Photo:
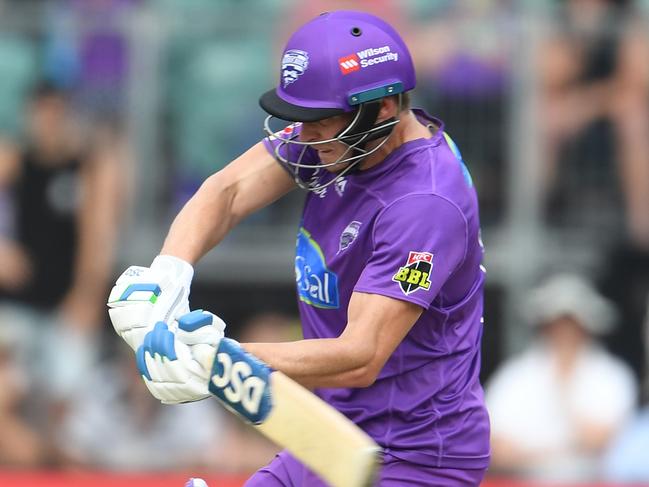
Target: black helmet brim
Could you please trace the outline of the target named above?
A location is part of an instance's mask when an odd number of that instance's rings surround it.
[[[291,122],[312,122],[347,113],[342,109],[336,108],[313,108],[303,107],[289,103],[278,96],[276,89],[272,89],[262,95],[259,100],[260,107],[269,114],[280,119]]]

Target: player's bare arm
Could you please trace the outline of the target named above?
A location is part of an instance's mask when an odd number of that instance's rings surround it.
[[[384,364],[420,316],[423,310],[420,306],[404,301],[379,295],[355,292],[352,296],[348,310],[348,322],[342,334],[338,338],[307,340],[284,343],[253,343],[243,344],[244,348],[306,387],[367,387],[375,381]]]
[[[160,253],[164,255],[172,255],[193,264],[222,240],[229,231],[246,216],[259,209],[268,205],[294,188],[295,184],[288,174],[260,142],[236,159],[222,170],[209,177],[176,217],[173,223]]]
[[[222,170],[208,178],[176,217],[161,251],[149,267],[132,266],[124,271],[111,291],[108,302],[111,320],[118,334],[136,351],[146,335],[158,321],[170,323],[189,312],[189,294],[194,271],[193,264],[223,239],[229,230],[250,213],[272,202],[292,189],[295,184],[288,174],[283,170],[260,142],[236,159]],[[216,330],[213,339],[222,336],[222,330]]]

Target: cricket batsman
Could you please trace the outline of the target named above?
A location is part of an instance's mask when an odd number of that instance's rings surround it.
[[[478,486],[489,463],[489,422],[479,378],[482,328],[484,268],[476,191],[458,149],[439,120],[410,105],[408,92],[415,87],[415,74],[409,50],[397,32],[383,20],[363,12],[337,11],[323,14],[302,26],[289,38],[278,66],[279,84],[259,99],[268,116],[263,126],[268,136],[207,180],[175,218],[160,252],[149,267],[130,267],[120,276],[109,298],[110,317],[116,330],[136,352],[138,366],[152,394],[164,403],[195,401],[209,396],[206,377],[195,357],[204,347],[216,347],[223,338],[225,323],[211,313],[190,310],[188,300],[194,264],[245,217],[298,187],[308,192],[297,234],[295,265],[296,286],[304,340],[284,343],[246,343],[239,346],[308,388],[357,424],[383,448],[383,458],[377,486]],[[246,487],[321,486],[326,485],[285,450],[248,480]]]

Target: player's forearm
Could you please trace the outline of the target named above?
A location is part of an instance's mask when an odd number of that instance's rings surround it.
[[[272,155],[268,152],[263,143],[259,142],[220,171],[207,179],[198,191],[179,213],[172,226],[162,249],[161,253],[175,256],[194,264],[206,253],[219,243],[238,222],[253,212],[271,203],[295,187],[295,183],[277,163]]]
[[[188,202],[179,213],[172,224],[160,253],[167,255],[172,255],[194,264],[212,248],[219,243],[236,223],[237,219],[232,211],[232,204],[236,192],[234,186],[224,183],[223,179],[218,172],[206,180],[198,191]]]
[[[307,388],[325,387],[362,387],[370,385],[373,381],[376,375],[373,365],[374,351],[371,346],[361,346],[340,338],[320,339],[281,343],[251,343],[243,344],[244,348],[274,368],[281,371]]]

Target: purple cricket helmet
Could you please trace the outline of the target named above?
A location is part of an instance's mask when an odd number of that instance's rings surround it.
[[[376,124],[382,98],[403,93],[415,88],[415,71],[409,51],[398,33],[382,19],[364,12],[350,11],[325,12],[304,25],[293,34],[287,43],[281,61],[279,85],[260,97],[260,105],[269,115],[265,123],[265,130],[270,137],[275,131],[269,127],[272,117],[291,122],[311,122],[346,113],[355,113],[352,122],[333,139],[314,142],[297,141],[297,135],[283,140],[280,145],[297,144],[303,147],[303,154],[307,147],[336,140],[348,145],[348,151],[337,161],[329,165],[351,163],[340,175],[348,172],[366,156],[381,146],[365,151],[365,143],[381,138],[386,141],[398,119],[393,118]],[[285,160],[277,149],[275,154],[286,166],[290,166],[298,184],[304,187],[297,173],[300,167],[314,167],[314,165],[302,163],[302,156],[297,161]]]
[[[345,112],[353,111],[361,103],[410,90],[415,87],[415,71],[409,51],[398,33],[382,19],[368,13],[352,11],[338,11],[322,14],[304,25],[292,35],[286,45],[282,59],[279,85],[262,96],[259,103],[269,114],[287,121],[315,121]]]

